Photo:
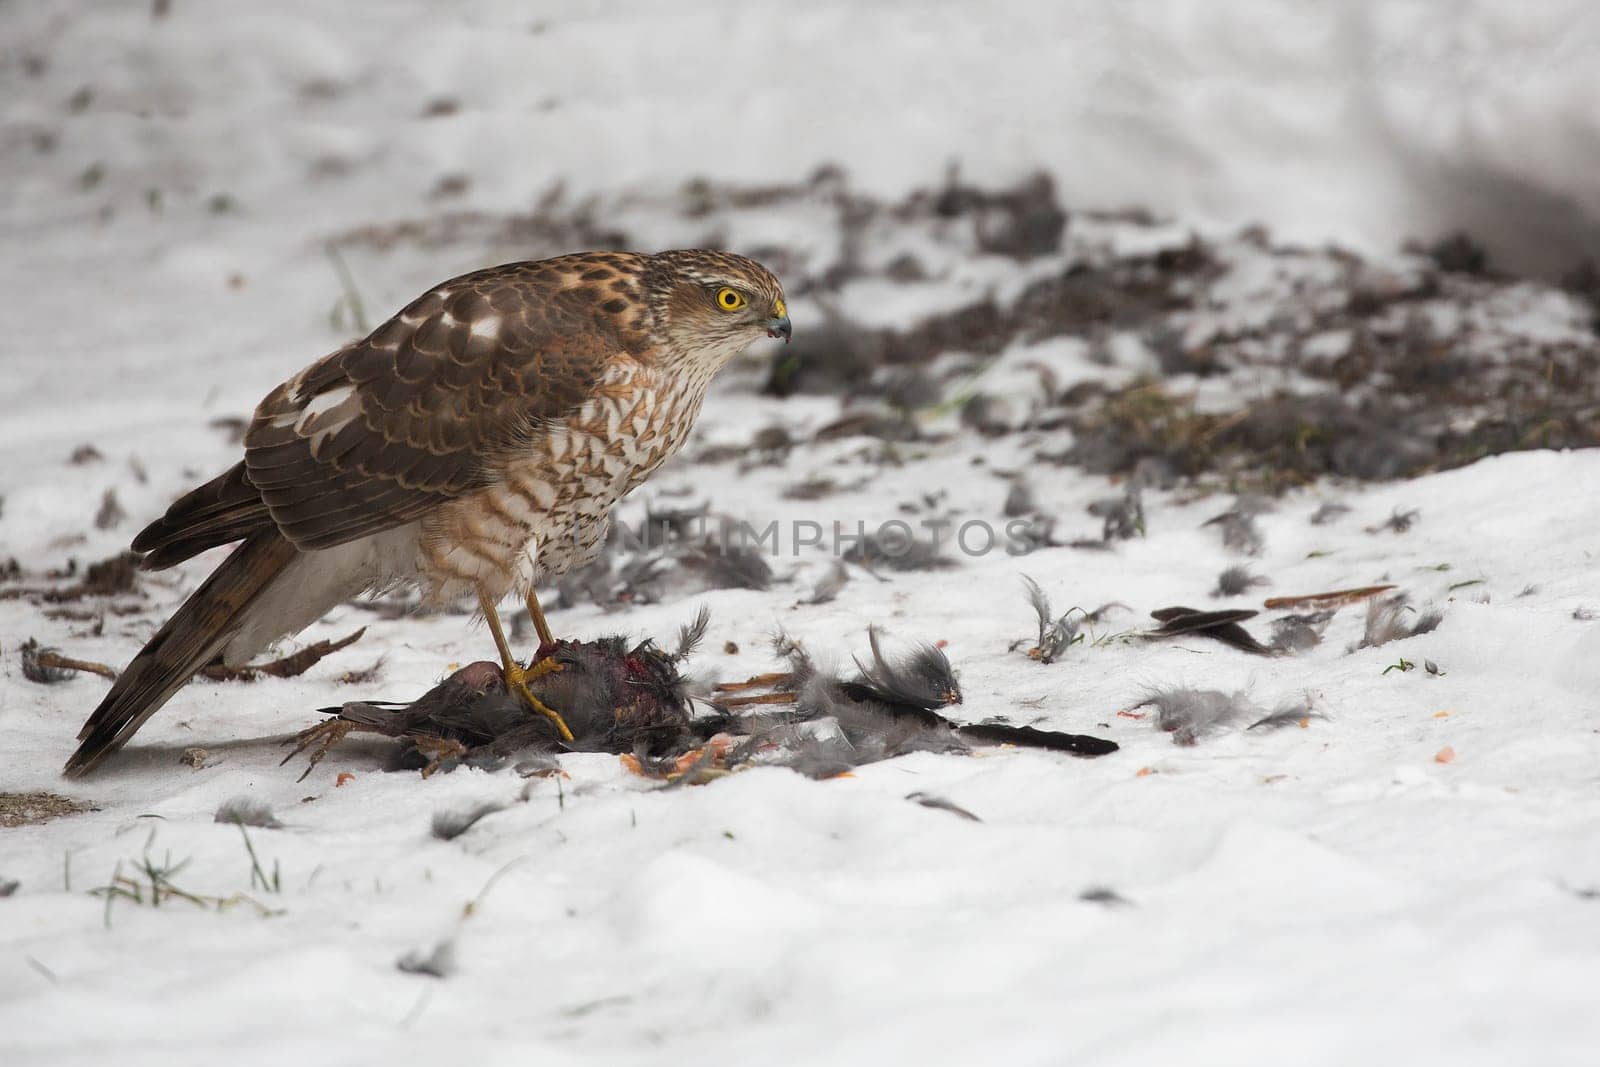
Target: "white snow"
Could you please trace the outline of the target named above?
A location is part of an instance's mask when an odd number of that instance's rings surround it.
[[[1401,484],[1314,486],[1263,516],[1265,597],[1392,581],[1445,616],[1435,633],[1358,652],[1362,609],[1345,608],[1313,651],[1259,660],[1206,641],[1085,643],[1046,667],[1007,647],[1032,631],[1023,574],[1065,608],[1123,601],[1096,637],[1142,628],[1151,607],[1202,605],[1229,556],[1205,522],[1221,503],[1147,492],[1148,535],[1101,554],[1063,549],[962,559],[953,571],[851,580],[830,605],[795,605],[832,562],[820,551],[773,562],[793,582],[606,614],[591,605],[551,614],[560,634],[669,636],[703,601],[713,613],[700,671],[727,680],[774,669],[764,637],[780,626],[835,663],[863,651],[870,622],[895,642],[947,640],[971,720],[993,715],[1117,739],[1121,752],[1093,761],[1013,749],[897,758],[824,783],[766,768],[661,792],[606,755],[567,756],[564,781],[467,770],[429,778],[381,772],[381,744],[350,740],[301,783],[277,742],[347,698],[413,696],[490,648],[486,631],[452,614],[387,621],[345,605],[301,635],[304,643],[369,625],[365,639],[297,679],[189,686],[99,776],[68,783],[57,772],[106,682],[89,674],[48,688],[22,679],[15,650],[28,636],[120,667],[218,556],[149,578],[144,612],[50,619],[22,600],[0,600],[0,791],[63,793],[95,811],[0,831],[0,968],[0,1064],[660,1063],[1589,1063],[1600,1035],[1592,1001],[1600,978],[1600,622],[1573,617],[1600,610],[1600,453],[1523,452]],[[10,4],[4,57],[0,381],[0,552],[34,571],[115,553],[178,493],[235,461],[239,447],[208,420],[246,414],[270,388],[353,333],[324,244],[356,229],[437,217],[481,238],[374,241],[345,252],[370,317],[383,317],[451,273],[526,254],[529,238],[494,227],[554,189],[659,246],[725,238],[830,261],[837,235],[827,211],[682,215],[685,181],[789,182],[838,162],[856,187],[898,197],[959,159],[965,178],[999,182],[1046,165],[1068,208],[1145,206],[1180,221],[1158,230],[1074,217],[1075,246],[1029,270],[1053,271],[1100,239],[1127,255],[1260,221],[1307,247],[1341,241],[1403,276],[1399,239],[1470,225],[1506,263],[1556,270],[1596,245],[1600,17],[1585,3],[1037,4],[986,11],[956,3],[682,5],[482,2],[447,18],[436,5],[190,4],[154,21],[146,4]],[[673,464],[625,507],[703,499],[748,520],[884,521],[936,489],[966,515],[998,522],[1006,472],[1029,464],[1028,442],[955,436],[880,469],[855,439],[809,448],[779,468]],[[1134,708],[1152,687],[1182,684],[1245,692],[1265,707],[1309,690],[1328,717],[1266,735],[1229,728],[1181,749]],[[918,286],[852,285],[843,312],[889,326],[1027,284],[1011,261],[973,255]],[[838,414],[827,398],[757,399],[737,366],[707,401],[696,443],[738,441],[780,422],[802,437]],[[1092,376],[1119,384],[1151,358],[1125,338],[1106,369],[1074,338],[1009,348],[983,374],[1001,397],[1028,397],[1041,362],[1066,386]],[[1485,350],[1586,336],[1579,304],[1543,286],[1501,289],[1477,323]],[[1326,285],[1327,260],[1245,262],[1227,305],[1195,312],[1193,339],[1262,325],[1283,290]],[[171,899],[158,909],[90,894],[144,856],[187,863],[173,881],[205,897],[251,896],[222,912]],[[1068,536],[1096,534],[1086,504],[1119,491],[1102,479],[1052,465],[1032,485]],[[242,793],[268,802],[286,827],[248,832],[279,893],[255,887],[240,830],[211,821],[219,804]],[[430,836],[433,814],[516,798],[450,843]],[[455,971],[443,980],[399,971],[396,960],[451,942]],[[804,505],[781,493],[816,472],[865,485]],[[130,518],[104,531],[91,521],[110,487]],[[982,823],[906,801],[914,791],[953,800]],[[1403,508],[1421,509],[1410,533],[1367,532]],[[1333,498],[1354,510],[1325,527],[1306,519]],[[928,247],[909,227],[873,257]],[[337,678],[383,659],[377,680],[352,688]],[[1092,888],[1113,889],[1125,907],[1079,899]],[[823,310],[798,296],[796,331]]]

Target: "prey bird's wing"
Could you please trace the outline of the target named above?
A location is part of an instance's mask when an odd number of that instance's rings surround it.
[[[544,424],[570,414],[592,396],[607,363],[627,348],[612,321],[585,294],[568,290],[530,265],[516,264],[466,275],[431,290],[365,338],[320,361],[272,392],[260,405],[247,432],[243,475],[282,534],[300,550],[330,547],[412,521],[444,501],[494,484],[494,461],[516,449]]]

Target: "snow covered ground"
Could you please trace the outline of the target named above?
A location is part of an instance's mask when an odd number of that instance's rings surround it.
[[[4,63],[4,330],[0,337],[0,559],[21,569],[0,581],[0,893],[0,1050],[4,1064],[498,1062],[1589,1063],[1599,1034],[1591,1002],[1600,974],[1600,581],[1600,451],[1502,450],[1592,441],[1593,306],[1579,296],[1394,255],[1401,240],[1472,224],[1498,259],[1560,269],[1593,244],[1594,64],[1575,63],[1595,34],[1588,5],[1435,4],[1038,6],[975,29],[965,5],[748,5],[694,14],[641,4],[481,4],[443,27],[418,3],[330,16],[318,4],[242,5],[224,17],[177,0],[160,20],[143,5],[11,5]],[[23,640],[120,667],[206,569],[206,558],[112,596],[50,600],[125,543],[177,493],[236,457],[227,420],[355,330],[331,241],[375,318],[452,272],[609,240],[642,247],[714,242],[765,256],[790,283],[798,341],[821,366],[787,399],[765,392],[774,353],[758,351],[723,377],[686,455],[625,505],[624,517],[697,504],[752,524],[1006,521],[1003,504],[1021,476],[1052,544],[1025,555],[947,553],[949,568],[852,575],[830,603],[802,604],[834,561],[816,548],[775,558],[767,589],[676,589],[657,603],[576,603],[551,614],[560,634],[668,637],[704,603],[713,623],[693,669],[706,681],[741,679],[777,666],[767,642],[779,628],[844,665],[878,625],[891,647],[942,640],[965,692],[958,713],[1111,737],[1122,750],[1092,761],[1018,749],[899,757],[826,782],[771,768],[665,791],[605,755],[567,756],[565,780],[465,769],[428,778],[382,771],[384,743],[350,739],[300,783],[278,742],[342,700],[413,696],[491,646],[468,615],[386,618],[349,604],[296,644],[368,628],[362,640],[296,679],[192,684],[100,776],[67,783],[57,771],[106,682],[87,673],[47,687],[21,676]],[[1141,641],[1153,608],[1228,605],[1386,582],[1443,616],[1431,633],[1363,649],[1364,607],[1342,608],[1313,649],[1259,658],[1208,640]],[[995,188],[1046,166],[1070,215],[1064,240],[1027,258],[996,252],[987,211],[906,199],[959,156],[964,180]],[[1310,694],[1321,717],[1268,733],[1237,720],[1178,747],[1141,701],[1177,684],[1243,694],[1263,709]],[[1032,661],[1028,575],[1063,609],[1122,603],[1055,664]],[[1284,487],[1243,557],[1206,524],[1242,490]],[[1290,411],[1295,447],[1263,460],[1248,417],[1288,396],[1349,405]],[[152,906],[93,892],[148,859],[190,895]],[[1102,546],[1092,503],[1120,495],[1143,482],[1144,534]],[[284,826],[248,831],[264,887],[239,829],[212,816],[237,795],[268,804]],[[906,428],[837,427],[909,387],[922,394]],[[489,800],[511,804],[448,842],[430,824]],[[1272,584],[1213,599],[1218,571],[1242,561]],[[43,792],[83,809],[41,820],[15,798]],[[906,800],[914,792],[948,799],[982,821]],[[1178,222],[1080,211],[1134,204]],[[838,350],[860,354],[859,381],[839,381]],[[405,957],[432,959],[445,978],[400,969]],[[1389,461],[1418,478],[1362,482]],[[1314,247],[1337,238],[1367,258]]]

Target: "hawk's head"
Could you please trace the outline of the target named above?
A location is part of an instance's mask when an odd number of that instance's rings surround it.
[[[719,366],[761,336],[790,338],[791,328],[781,285],[772,273],[755,261],[727,252],[704,250],[673,250],[652,255],[645,282],[656,321],[656,331],[672,349]]]

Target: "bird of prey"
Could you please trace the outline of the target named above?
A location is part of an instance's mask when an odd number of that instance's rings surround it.
[[[509,686],[571,738],[559,711],[543,707],[528,689],[526,678],[560,668],[547,655],[556,646],[535,594],[536,582],[592,560],[603,543],[612,507],[682,446],[699,412],[711,377],[736,354],[763,335],[789,339],[791,325],[778,279],[755,261],[718,251],[680,250],[652,254],[593,252],[488,268],[441,283],[362,339],[318,361],[272,390],[257,408],[245,436],[243,461],[182,497],[132,542],[146,569],[167,568],[215,546],[239,544],[135,657],[85,723],[65,773],[82,776],[119,748],[199,669],[217,660],[236,666],[282,637],[297,633],[335,606],[364,592],[414,585],[432,602],[476,597],[491,631]],[[525,670],[508,646],[494,605],[513,592],[525,597],[541,643],[538,661]]]

